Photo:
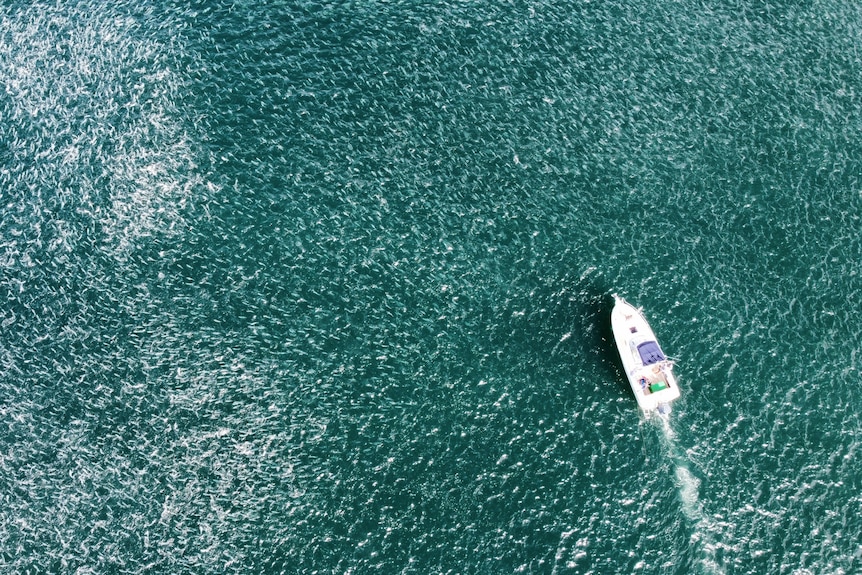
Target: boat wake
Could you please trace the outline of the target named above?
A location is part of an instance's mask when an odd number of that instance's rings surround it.
[[[722,575],[726,572],[720,563],[718,556],[718,527],[714,521],[704,513],[699,494],[700,481],[691,471],[688,458],[678,443],[668,415],[663,415],[656,418],[660,423],[663,447],[674,468],[675,480],[680,499],[682,512],[692,526],[691,543],[695,550],[701,573],[709,575]]]

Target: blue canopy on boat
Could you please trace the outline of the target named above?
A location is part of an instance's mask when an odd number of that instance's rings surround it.
[[[645,365],[650,365],[665,360],[666,358],[656,341],[648,341],[638,345],[638,351],[644,366]]]

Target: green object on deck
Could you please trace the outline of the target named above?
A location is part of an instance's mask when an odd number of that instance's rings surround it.
[[[655,392],[663,390],[667,388],[668,387],[665,381],[659,381],[657,382],[651,383],[649,386],[650,391],[654,393]]]

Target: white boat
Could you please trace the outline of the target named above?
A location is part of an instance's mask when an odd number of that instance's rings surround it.
[[[641,311],[628,303],[622,298],[614,294],[615,304],[611,314],[612,329],[624,370],[639,406],[643,411],[649,413],[656,410],[663,414],[670,412],[670,403],[680,397],[680,391],[672,371],[673,364],[662,351],[654,333]]]

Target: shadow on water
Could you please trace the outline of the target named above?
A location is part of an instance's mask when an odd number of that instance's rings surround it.
[[[571,286],[570,290],[578,296],[563,317],[571,326],[573,337],[579,337],[578,346],[583,349],[587,356],[593,358],[597,377],[602,382],[614,382],[619,393],[630,394],[629,388],[626,384],[620,359],[615,344],[611,324],[611,314],[614,303],[612,295],[614,290],[604,280],[598,272],[586,272],[578,278],[566,283]]]
[[[625,380],[623,367],[616,346],[611,325],[611,314],[614,302],[611,292],[605,288],[597,298],[597,303],[594,315],[597,327],[596,329],[598,340],[595,344],[600,348],[600,364],[609,379],[613,379],[617,384],[619,389],[625,393],[630,393],[630,389]]]
[[[491,344],[501,355],[501,362],[530,368],[529,378],[534,386],[541,387],[545,382],[566,381],[574,386],[565,394],[574,400],[572,389],[584,390],[588,396],[598,393],[606,397],[631,395],[631,391],[625,383],[610,324],[610,316],[613,305],[612,290],[597,271],[590,269],[579,275],[552,275],[531,279],[533,285],[519,286],[509,292],[516,294],[504,303],[492,302],[487,311],[497,317],[489,321]]]

